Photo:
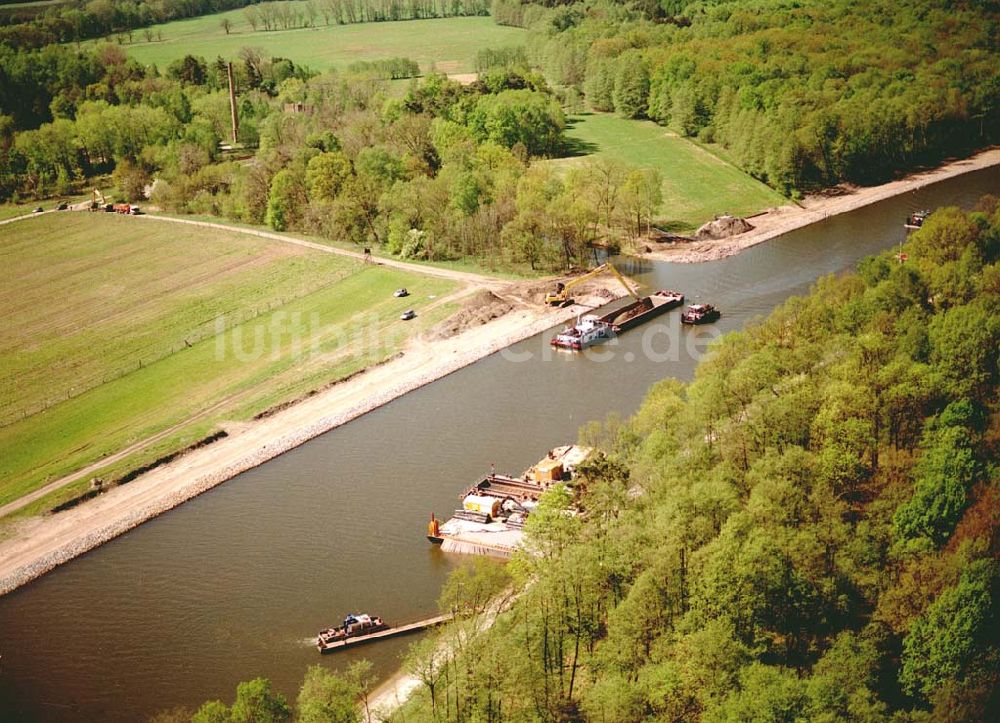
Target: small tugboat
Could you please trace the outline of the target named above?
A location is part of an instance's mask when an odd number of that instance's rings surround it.
[[[904,227],[910,229],[917,229],[921,227],[931,212],[925,209],[926,210],[921,210],[911,213],[906,219],[904,223]]]
[[[682,315],[681,319],[682,323],[692,325],[709,323],[715,321],[720,318],[721,312],[713,306],[708,304],[695,304],[689,306]]]
[[[611,325],[595,315],[584,315],[575,326],[567,327],[549,342],[555,347],[576,350],[581,350],[611,337],[614,333]]]
[[[343,624],[339,627],[324,629],[319,632],[316,639],[317,648],[322,654],[372,634],[390,628],[380,617],[366,614],[350,614],[345,617]]]

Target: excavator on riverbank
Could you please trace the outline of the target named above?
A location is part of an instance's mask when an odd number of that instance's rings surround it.
[[[545,301],[546,305],[566,307],[573,303],[573,299],[570,295],[571,289],[588,280],[603,273],[609,272],[614,275],[633,299],[638,302],[640,298],[622,274],[608,261],[565,283],[559,281],[555,291],[546,294]]]
[[[92,199],[88,209],[93,212],[100,211],[111,211],[111,205],[103,194],[104,193],[97,188],[92,189]]]

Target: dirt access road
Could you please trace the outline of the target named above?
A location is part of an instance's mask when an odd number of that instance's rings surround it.
[[[8,538],[0,542],[0,594],[6,593],[85,552],[255,466],[469,364],[623,294],[612,280],[590,286],[591,296],[578,295],[579,304],[563,309],[551,309],[529,300],[535,290],[525,285],[476,274],[382,259],[385,264],[463,282],[463,288],[449,296],[456,299],[484,287],[511,303],[512,309],[500,317],[449,336],[412,339],[399,356],[262,419],[234,427],[229,436],[203,448],[197,449],[66,512],[18,521]],[[265,231],[237,229],[276,241],[359,258],[363,255]],[[185,223],[233,230],[232,226],[164,217],[138,216],[135,221]],[[68,483],[68,477],[53,483],[53,488]]]

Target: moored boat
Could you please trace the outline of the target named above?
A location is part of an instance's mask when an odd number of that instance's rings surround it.
[[[327,652],[350,642],[390,628],[379,616],[373,616],[366,614],[348,614],[341,626],[321,630],[317,635],[316,644],[320,652]]]
[[[712,305],[708,304],[695,304],[689,306],[682,315],[681,319],[682,323],[692,325],[709,323],[715,321],[720,318],[721,312]]]
[[[911,213],[906,219],[904,223],[904,228],[917,229],[921,227],[932,211],[925,209]]]
[[[524,524],[537,505],[541,496],[554,484],[565,483],[573,491],[578,467],[589,458],[592,450],[577,444],[553,448],[544,458],[517,477],[496,473],[495,468],[460,496],[461,508],[455,510],[451,518],[440,525],[432,514],[427,530],[427,539],[434,544],[439,544],[444,552],[511,557],[522,545]]]
[[[650,296],[644,297],[622,307],[601,316],[591,315],[584,316],[575,326],[569,327],[552,339],[551,344],[556,347],[575,350],[580,350],[630,329],[683,304],[685,296],[680,292],[665,290],[660,290]]]

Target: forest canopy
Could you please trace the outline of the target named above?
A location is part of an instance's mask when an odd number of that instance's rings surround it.
[[[1000,128],[1000,63],[997,56],[998,5],[994,2],[954,2],[939,0],[878,0],[860,3],[843,0],[753,0],[629,2],[537,3],[496,0],[493,13],[497,21],[530,28],[529,56],[558,88],[583,93],[592,108],[634,118],[649,118],[700,140],[722,144],[741,167],[783,192],[805,191],[842,182],[869,183],[885,181],[898,171],[940,161],[996,142]]]

